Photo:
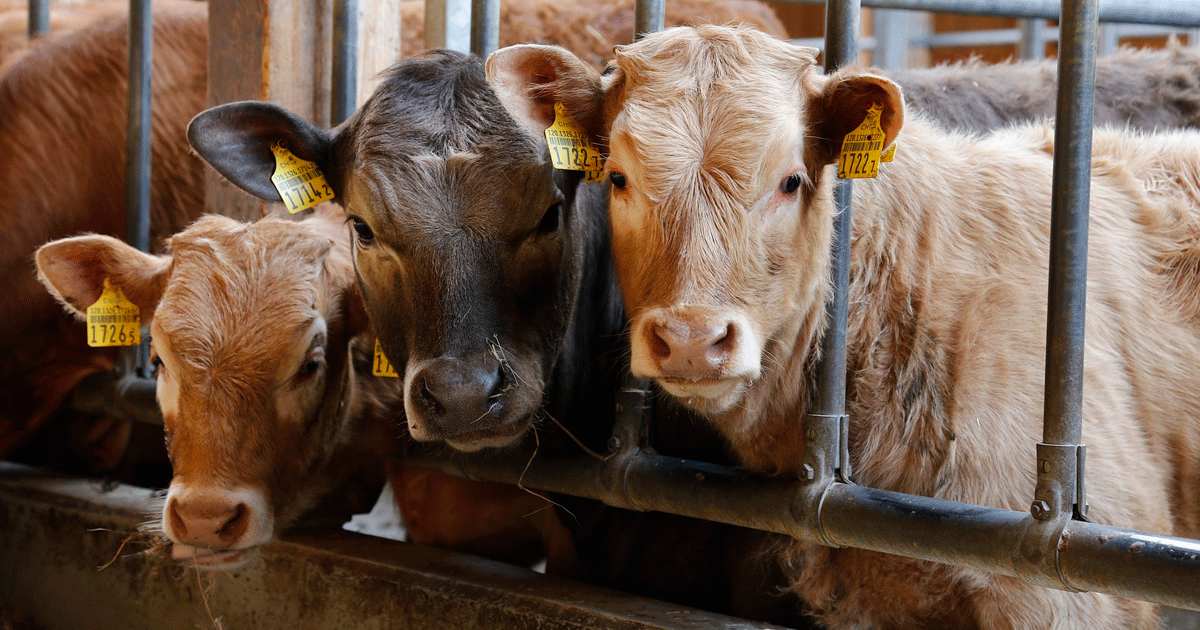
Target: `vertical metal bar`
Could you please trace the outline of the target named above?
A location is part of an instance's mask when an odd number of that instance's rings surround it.
[[[908,26],[909,12],[900,10],[876,9],[873,13],[873,29],[876,43],[872,56],[873,65],[885,69],[898,69],[904,67],[909,40]]]
[[[1098,53],[1104,55],[1111,54],[1118,47],[1123,25],[1119,24],[1111,23],[1099,26],[1098,49]]]
[[[849,240],[851,225],[851,209],[852,187],[848,179],[839,182],[835,191],[835,200],[838,210],[835,225],[831,266],[834,294],[828,304],[829,326],[822,341],[821,361],[817,367],[817,386],[810,411],[815,414],[830,415],[842,415],[845,409],[846,371],[846,330],[849,269]],[[826,7],[825,69],[827,73],[857,60],[857,37],[860,30],[860,0],[828,0]]]
[[[500,10],[499,0],[472,0],[471,17],[471,52],[482,58],[486,57],[499,48],[499,32]]]
[[[1088,228],[1096,47],[1098,24],[1097,0],[1063,0],[1060,29],[1059,88],[1057,102],[1051,210],[1051,237],[1043,443],[1051,448],[1057,445],[1075,446],[1080,443],[1082,430],[1082,400]],[[1039,480],[1036,498],[1047,502],[1053,515],[1068,510],[1082,484],[1076,477],[1082,466],[1082,458],[1060,457],[1041,458],[1039,446]]]
[[[662,30],[665,26],[665,0],[635,0],[635,9],[634,42],[640,39],[645,35]]]
[[[50,28],[50,4],[49,0],[29,0],[28,9],[28,35],[31,39],[43,33],[47,32]]]
[[[1021,38],[1019,46],[1020,57],[1024,60],[1037,60],[1044,59],[1046,55],[1046,47],[1048,32],[1048,25],[1046,21],[1041,19],[1028,19],[1019,21],[1019,27]]]
[[[150,210],[152,113],[151,82],[153,43],[152,0],[130,0],[128,51],[127,145],[126,176],[126,242],[137,249],[148,252],[150,248]],[[148,339],[141,344],[122,353],[122,370],[127,377],[145,375],[149,356]]]
[[[427,48],[446,48],[463,52],[470,52],[471,0],[425,0],[425,44]]]
[[[352,115],[357,106],[359,22],[359,0],[338,0],[334,2],[333,13],[332,86],[330,125],[338,125]]]
[[[130,0],[127,133],[126,192],[126,242],[143,251],[149,251],[150,215],[151,105],[152,21],[151,0]]]

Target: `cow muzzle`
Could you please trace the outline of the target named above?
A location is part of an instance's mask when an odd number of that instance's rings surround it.
[[[468,451],[508,445],[518,439],[530,425],[534,408],[529,408],[521,391],[526,387],[508,362],[492,352],[484,352],[464,357],[443,357],[433,360],[410,363],[405,388],[405,407],[411,436],[420,441],[442,441],[459,450]]]
[[[262,492],[246,487],[231,490],[178,483],[171,483],[163,513],[163,531],[173,541],[172,557],[177,560],[186,560],[204,568],[215,569],[230,569],[241,565],[252,558],[258,546],[270,541],[273,536],[273,515]]]
[[[652,309],[635,318],[632,324],[631,353],[631,369],[636,376],[655,379],[669,393],[685,401],[705,401],[704,407],[726,407],[735,403],[747,384],[758,378],[761,368],[758,358],[759,342],[746,317],[739,312],[687,305],[680,305],[676,307]]]

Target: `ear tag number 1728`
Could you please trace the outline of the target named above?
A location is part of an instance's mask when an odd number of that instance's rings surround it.
[[[544,131],[550,153],[552,164],[555,169],[584,171],[587,184],[600,181],[603,175],[602,154],[592,145],[585,132],[565,111],[564,106],[560,103],[555,103],[555,122]]]
[[[120,288],[112,286],[109,279],[105,278],[102,293],[98,300],[86,309],[87,337],[88,345],[92,347],[135,346],[140,344],[140,319],[139,308],[127,299]]]
[[[882,109],[877,103],[872,103],[862,123],[844,138],[840,155],[837,175],[839,179],[872,178],[877,177],[885,137],[880,124]]]
[[[271,149],[275,157],[276,167],[271,180],[290,213],[296,213],[326,201],[334,199],[334,193],[316,164],[299,158],[289,151],[285,142],[279,141],[272,144]]]

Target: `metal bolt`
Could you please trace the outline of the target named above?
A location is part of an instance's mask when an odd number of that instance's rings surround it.
[[[697,473],[696,476],[696,480],[699,482],[703,482],[705,479],[705,475],[702,473]]]
[[[810,441],[816,441],[817,437],[817,433],[815,429],[807,429],[807,439]]]
[[[1040,466],[1041,472],[1046,473],[1050,472],[1050,463],[1048,459],[1041,459],[1040,462]]]
[[[610,452],[618,450],[622,446],[622,442],[620,438],[614,435],[609,437],[608,444],[608,448]]]
[[[615,408],[616,414],[620,414],[624,412],[624,408],[622,404],[621,403],[617,403]]]
[[[810,481],[814,479],[816,473],[814,468],[809,464],[804,464],[799,471],[799,475],[801,479],[808,480]]]
[[[1050,507],[1046,501],[1042,500],[1036,500],[1031,504],[1030,512],[1035,519],[1040,521],[1048,519],[1050,515]]]

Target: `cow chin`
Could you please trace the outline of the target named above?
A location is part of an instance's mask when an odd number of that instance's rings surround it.
[[[737,377],[694,380],[660,377],[656,379],[661,388],[687,407],[706,415],[718,414],[730,409],[739,403],[743,398],[749,384],[749,379]]]
[[[463,433],[445,438],[446,444],[458,451],[465,452],[476,452],[488,448],[502,448],[510,445],[518,441],[532,425],[531,418],[527,416],[523,419],[490,429]]]

